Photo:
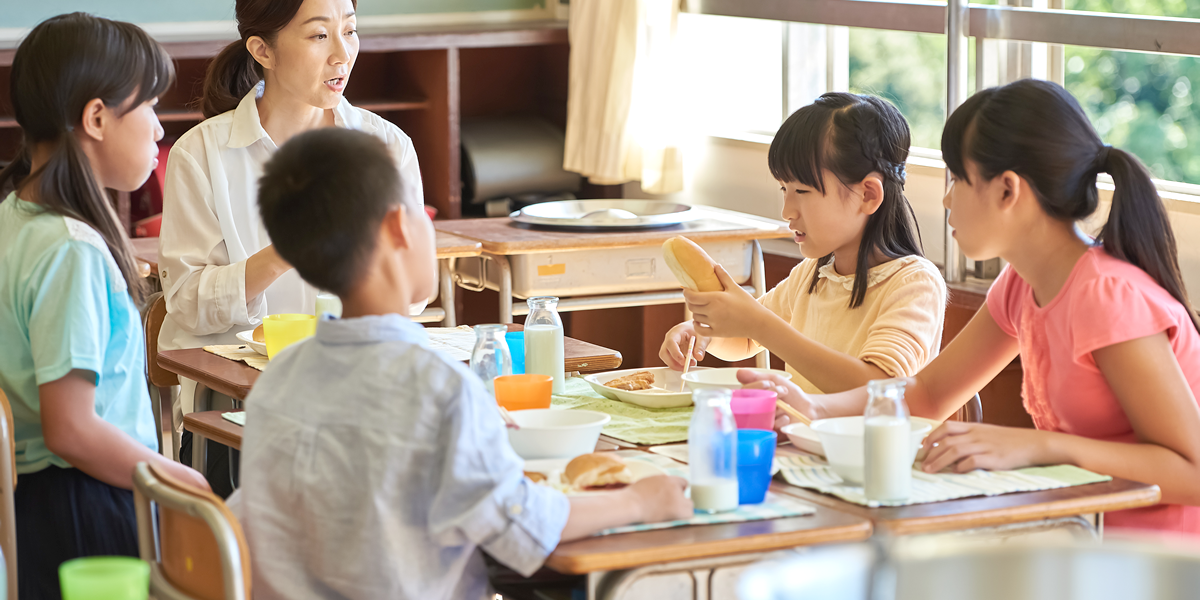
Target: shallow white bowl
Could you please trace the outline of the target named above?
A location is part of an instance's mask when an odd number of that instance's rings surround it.
[[[713,368],[701,370],[690,371],[682,377],[689,390],[694,391],[701,389],[742,389],[744,385],[737,380],[737,373],[741,370],[747,370],[762,373],[772,373],[780,375],[789,380],[792,378],[791,374],[781,370],[751,368],[747,369],[733,368]]]
[[[507,429],[510,445],[521,458],[528,460],[548,458],[569,458],[593,452],[602,429],[612,419],[609,415],[593,411],[556,409],[528,409],[508,413],[521,429]]]
[[[245,344],[263,356],[267,356],[267,351],[265,343],[254,341],[253,336],[253,330],[247,330],[236,334],[237,339]]]
[[[583,377],[596,392],[607,398],[650,408],[679,408],[693,405],[691,391],[680,391],[682,383],[680,378],[681,372],[675,371],[667,367],[631,369],[588,375]],[[653,388],[649,390],[629,391],[608,387],[606,382],[641,371],[650,372],[654,377]],[[697,370],[706,370],[706,367],[692,367]]]
[[[811,429],[817,433],[827,460],[836,474],[849,484],[861,484],[863,480],[864,454],[864,418],[860,416],[853,416],[818,420],[812,423]],[[910,418],[910,453],[907,462],[912,463],[915,459],[923,439],[931,432],[933,427],[927,419]]]

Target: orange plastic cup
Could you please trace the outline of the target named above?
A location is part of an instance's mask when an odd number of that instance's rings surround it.
[[[263,318],[264,335],[269,359],[273,359],[278,353],[288,346],[314,335],[317,321],[315,315],[305,314],[274,314]]]
[[[517,375],[498,376],[494,380],[495,396],[499,405],[510,411],[533,409],[545,409],[550,408],[553,379],[550,375],[523,374]]]

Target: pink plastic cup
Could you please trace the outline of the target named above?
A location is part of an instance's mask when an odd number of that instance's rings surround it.
[[[773,430],[777,395],[774,391],[758,389],[739,389],[732,392],[731,409],[738,429],[756,429]]]

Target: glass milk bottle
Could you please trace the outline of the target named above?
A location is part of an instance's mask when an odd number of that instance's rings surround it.
[[[897,379],[872,380],[868,384],[869,401],[864,416],[864,485],[866,498],[870,501],[890,502],[907,500],[911,494],[912,466],[914,458],[910,437],[909,411],[904,400],[906,381]]]
[[[500,324],[477,325],[473,329],[476,335],[476,339],[470,362],[470,370],[480,378],[488,392],[494,396],[494,379],[499,376],[512,375],[512,358],[505,337],[507,326]]]
[[[335,294],[327,292],[319,292],[316,298],[315,307],[315,314],[319,321],[324,314],[329,314],[336,318],[340,318],[342,311],[342,304],[340,298]]]
[[[688,440],[691,497],[696,513],[716,513],[737,509],[739,500],[736,451],[737,447],[737,430],[730,406],[731,392],[725,389],[702,389],[693,392],[694,410],[689,427]]]
[[[530,374],[548,375],[553,377],[553,394],[563,394],[565,390],[565,369],[564,334],[562,321],[557,311],[558,297],[535,297],[528,299],[529,313],[526,319],[524,330],[525,352],[525,373]]]

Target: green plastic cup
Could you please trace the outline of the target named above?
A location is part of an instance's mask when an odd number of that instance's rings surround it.
[[[150,567],[148,563],[134,557],[106,556],[73,559],[64,563],[59,567],[60,584],[64,600],[147,600],[148,594]]]

